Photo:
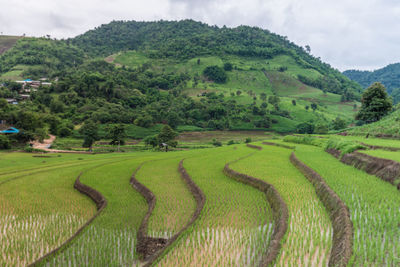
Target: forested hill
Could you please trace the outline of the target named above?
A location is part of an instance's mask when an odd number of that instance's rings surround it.
[[[87,32],[68,41],[84,50],[88,54],[94,56],[106,56],[120,51],[131,50],[139,50],[146,51],[150,58],[166,58],[189,59],[195,57],[209,55],[232,55],[270,59],[278,55],[287,55],[291,57],[303,68],[316,70],[324,76],[319,79],[310,79],[309,77],[300,75],[299,79],[306,84],[335,93],[341,94],[347,91],[358,95],[360,88],[356,83],[351,82],[338,71],[334,69],[328,64],[324,63],[318,58],[312,56],[302,47],[290,42],[287,38],[256,27],[242,26],[232,28],[212,26],[191,20],[177,21],[140,22],[132,21],[114,21]]]
[[[394,97],[396,102],[399,102],[400,98],[400,62],[395,64],[391,64],[383,68],[373,71],[348,70],[342,73],[352,80],[358,82],[362,87],[366,88],[375,82],[381,82],[387,89],[389,94],[390,94]]]
[[[120,123],[146,128],[156,127],[166,123],[177,129],[201,130],[205,129],[254,130],[269,130],[281,132],[323,132],[344,127],[354,121],[354,115],[360,105],[359,100],[362,87],[311,54],[309,50],[296,45],[283,37],[259,28],[243,26],[232,28],[212,26],[190,20],[183,21],[129,22],[114,21],[71,39],[55,40],[48,38],[22,38],[10,49],[0,56],[0,102],[5,108],[0,110],[0,119],[38,135],[48,130],[57,135],[69,136],[72,129],[89,120],[103,124]],[[26,90],[18,81],[27,79],[46,80],[50,85]],[[5,99],[19,101],[18,105],[7,104]],[[22,122],[41,121],[44,123],[22,124]]]

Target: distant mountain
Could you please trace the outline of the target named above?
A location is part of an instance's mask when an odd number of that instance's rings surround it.
[[[396,88],[400,88],[400,62],[395,64],[391,64],[383,68],[374,71],[370,71],[348,70],[342,73],[352,80],[358,82],[362,87],[366,88],[375,82],[381,82],[387,89],[389,94],[393,94],[393,92]]]

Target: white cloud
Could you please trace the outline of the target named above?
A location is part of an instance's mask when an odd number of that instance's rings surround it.
[[[113,20],[163,20],[191,18],[214,25],[234,27],[240,25],[258,26],[285,36],[299,45],[310,45],[314,55],[342,70],[349,68],[368,69],[374,69],[390,63],[400,62],[400,53],[398,48],[400,43],[400,36],[396,33],[400,25],[400,2],[393,0],[301,0],[240,0],[148,0],[144,1],[132,0],[116,0],[112,1],[98,0],[71,0],[67,1],[55,0],[0,0],[0,32],[7,34],[41,36],[48,34],[58,38],[75,36],[95,27]]]

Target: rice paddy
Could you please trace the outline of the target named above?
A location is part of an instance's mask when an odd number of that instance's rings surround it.
[[[199,156],[188,158],[184,161],[184,166],[194,181],[206,195],[206,202],[200,217],[195,223],[190,231],[185,234],[177,245],[159,262],[159,266],[255,266],[260,260],[262,253],[266,250],[272,229],[272,217],[269,206],[264,194],[256,189],[238,182],[224,175],[223,168],[226,163],[250,154],[252,150],[241,146],[236,149],[232,147],[226,147],[212,150]]]
[[[149,221],[148,232],[147,234],[152,237],[156,237],[169,238],[183,228],[185,224],[189,221],[195,209],[196,204],[194,199],[180,175],[178,171],[178,166],[181,158],[173,158],[169,159],[159,160],[146,162],[140,169],[136,175],[137,180],[153,192],[157,199],[155,208]]]
[[[55,154],[41,155],[37,157],[24,153],[0,153],[0,266],[26,266],[58,247],[71,237],[96,214],[96,206],[93,200],[74,189],[73,185],[79,174],[81,183],[100,192],[107,201],[107,205],[96,218],[65,246],[60,251],[40,262],[39,266],[143,266],[142,256],[137,252],[137,233],[149,206],[146,200],[129,182],[136,169],[135,178],[156,196],[156,204],[148,220],[147,235],[154,238],[170,238],[182,230],[191,219],[197,206],[194,196],[178,170],[179,162],[184,159],[183,166],[197,187],[201,189],[206,199],[204,207],[199,216],[160,256],[153,265],[158,266],[257,266],[268,249],[276,224],[270,204],[264,192],[226,176],[223,171],[225,164],[231,162],[230,168],[238,172],[250,175],[273,185],[287,205],[289,213],[288,228],[274,266],[328,266],[333,233],[331,220],[324,206],[317,197],[314,186],[288,161],[292,150],[279,147],[261,145],[264,149],[260,151],[241,145],[165,153],[155,152],[140,152],[93,155]],[[319,147],[299,144],[295,144],[295,153],[298,158],[322,176],[326,182],[339,196],[349,209],[354,230],[353,253],[348,266],[398,266],[400,262],[400,196],[395,187],[375,177],[342,163]],[[399,152],[372,150],[363,152],[375,156],[400,161]]]
[[[289,163],[290,150],[272,146],[264,146],[262,150],[258,152],[253,156],[237,162],[231,165],[234,170],[259,178],[273,185],[278,191],[288,206],[289,214],[289,225],[286,239],[282,249],[281,254],[276,263],[279,266],[327,266],[329,260],[332,237],[332,227],[327,213],[323,205],[318,198],[311,183],[306,180],[300,172],[293,166]]]
[[[325,179],[327,183],[339,196],[345,203],[349,207],[354,229],[354,233],[353,256],[349,265],[358,266],[398,266],[400,254],[400,230],[399,226],[400,218],[400,195],[395,187],[373,176],[367,174],[350,166],[341,163],[335,158],[319,148],[310,146],[300,145],[296,145],[296,156],[310,167],[316,171]]]

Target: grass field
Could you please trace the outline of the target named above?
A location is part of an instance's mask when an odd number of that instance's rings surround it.
[[[264,146],[262,151],[257,152],[254,156],[240,161],[230,166],[235,170],[263,180],[272,185],[276,188],[288,206],[289,214],[289,224],[287,235],[280,256],[275,263],[279,266],[327,266],[329,259],[332,240],[332,227],[327,213],[323,205],[318,198],[311,183],[290,163],[289,158],[291,150],[270,146]]]

